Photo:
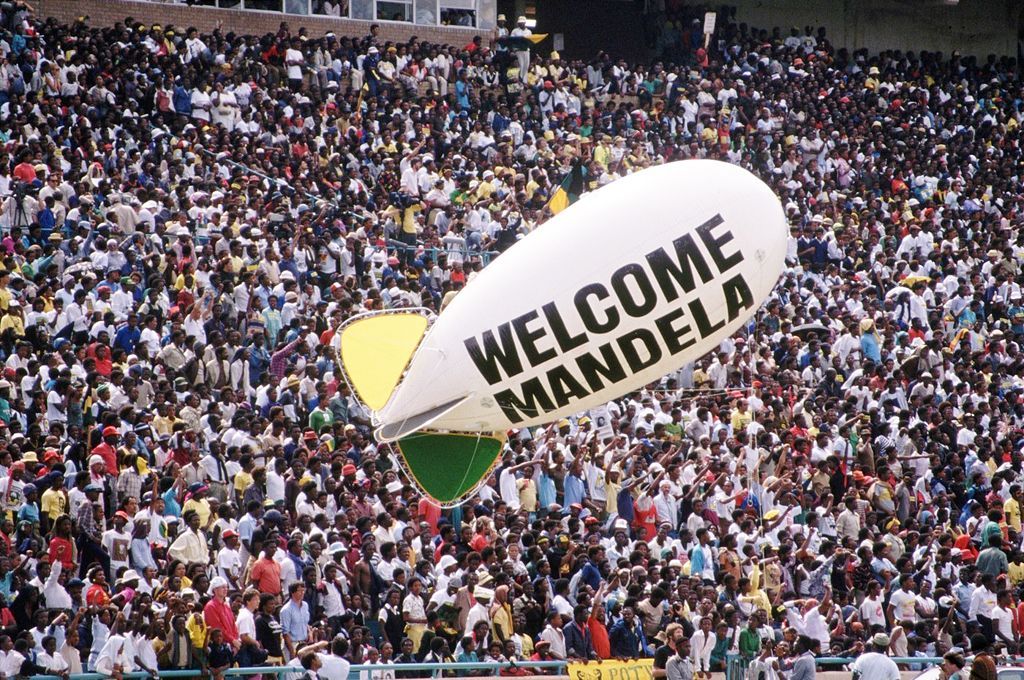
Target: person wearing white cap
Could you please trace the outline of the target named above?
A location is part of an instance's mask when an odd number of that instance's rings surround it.
[[[901,676],[897,665],[886,653],[890,644],[890,638],[886,633],[880,632],[873,636],[871,641],[872,651],[861,654],[851,667],[853,678],[867,680],[898,680]]]
[[[530,49],[517,49],[514,53],[518,63],[519,77],[522,82],[526,82],[527,73],[530,65]],[[518,16],[516,28],[511,31],[511,37],[515,37],[527,39],[532,36],[532,32],[526,25],[527,20],[525,16]]]
[[[237,652],[240,647],[239,635],[235,615],[226,599],[230,586],[227,580],[221,576],[216,576],[210,582],[210,586],[213,596],[206,604],[203,610],[203,618],[210,629],[221,629],[225,641],[232,646],[233,650]]]
[[[490,624],[489,606],[493,598],[494,593],[491,589],[481,586],[476,586],[473,590],[472,594],[475,602],[468,612],[465,627],[463,632],[463,636],[471,636],[477,623],[484,621]]]

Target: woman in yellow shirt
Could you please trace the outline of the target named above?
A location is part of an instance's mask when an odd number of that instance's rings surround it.
[[[25,336],[24,323],[21,314],[20,304],[15,300],[10,300],[6,313],[0,321],[0,335],[11,329],[14,336],[20,338]]]

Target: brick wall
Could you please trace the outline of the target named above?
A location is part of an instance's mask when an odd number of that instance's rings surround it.
[[[80,16],[87,15],[91,26],[107,26],[131,17],[147,25],[156,23],[184,28],[194,25],[200,32],[208,33],[213,30],[218,20],[223,22],[223,31],[259,35],[276,31],[281,21],[287,21],[293,31],[304,26],[311,36],[318,37],[328,32],[333,32],[338,35],[357,36],[367,35],[372,22],[356,20],[245,11],[128,0],[32,0],[38,16],[55,18],[68,23]],[[392,22],[380,22],[382,39],[406,42],[412,35],[433,43],[444,43],[461,46],[469,42],[474,35],[487,33],[478,29],[443,26],[430,27]]]

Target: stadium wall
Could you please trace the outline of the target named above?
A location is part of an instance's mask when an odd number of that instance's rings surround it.
[[[850,48],[866,47],[873,52],[889,49],[942,51],[947,54],[958,49],[962,54],[983,57],[992,54],[1017,57],[1018,31],[1024,27],[1024,4],[1019,0],[884,0],[729,0],[728,5],[736,7],[736,20],[761,28],[782,27],[786,36],[790,27],[825,26],[833,45]],[[714,4],[685,0],[688,5]]]
[[[223,30],[258,35],[276,31],[282,21],[288,22],[293,31],[304,26],[311,36],[317,37],[332,31],[339,35],[360,36],[369,34],[370,21],[226,9],[125,0],[32,0],[38,16],[56,18],[62,21],[70,22],[83,15],[88,15],[90,25],[107,26],[131,17],[145,24],[172,24],[180,28],[194,26],[202,32],[211,32],[219,21],[223,21]],[[458,45],[467,44],[477,34],[489,39],[490,32],[482,29],[445,26],[428,26],[381,21],[380,25],[382,39],[405,42],[413,35],[429,42]]]

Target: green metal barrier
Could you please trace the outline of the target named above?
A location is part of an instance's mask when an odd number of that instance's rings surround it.
[[[430,677],[441,677],[445,671],[471,671],[488,670],[497,672],[514,667],[530,669],[554,669],[564,675],[567,663],[563,659],[550,661],[524,661],[515,663],[482,662],[437,664],[425,663],[403,664],[359,664],[350,666],[349,679],[357,680],[362,671],[377,673],[392,671],[396,672],[429,671]],[[300,675],[303,671],[302,667],[288,666],[263,666],[261,667],[232,668],[224,671],[225,676],[275,675],[279,677],[291,675]],[[201,676],[201,670],[190,669],[188,670],[160,670],[158,678],[197,678]],[[98,673],[83,673],[69,676],[69,680],[109,680],[109,676]],[[142,680],[151,677],[147,672],[123,672],[123,679]],[[33,675],[30,680],[63,680],[59,677],[51,675]]]
[[[736,654],[727,654],[726,680],[745,680],[747,671],[751,660]],[[909,664],[920,665],[924,667],[935,666],[942,662],[942,657],[891,657],[894,662],[899,665]],[[817,665],[825,670],[838,670],[834,667],[845,666],[855,662],[856,658],[832,657],[820,657],[815,660]],[[1003,658],[997,657],[997,664],[1024,664],[1024,657]]]

